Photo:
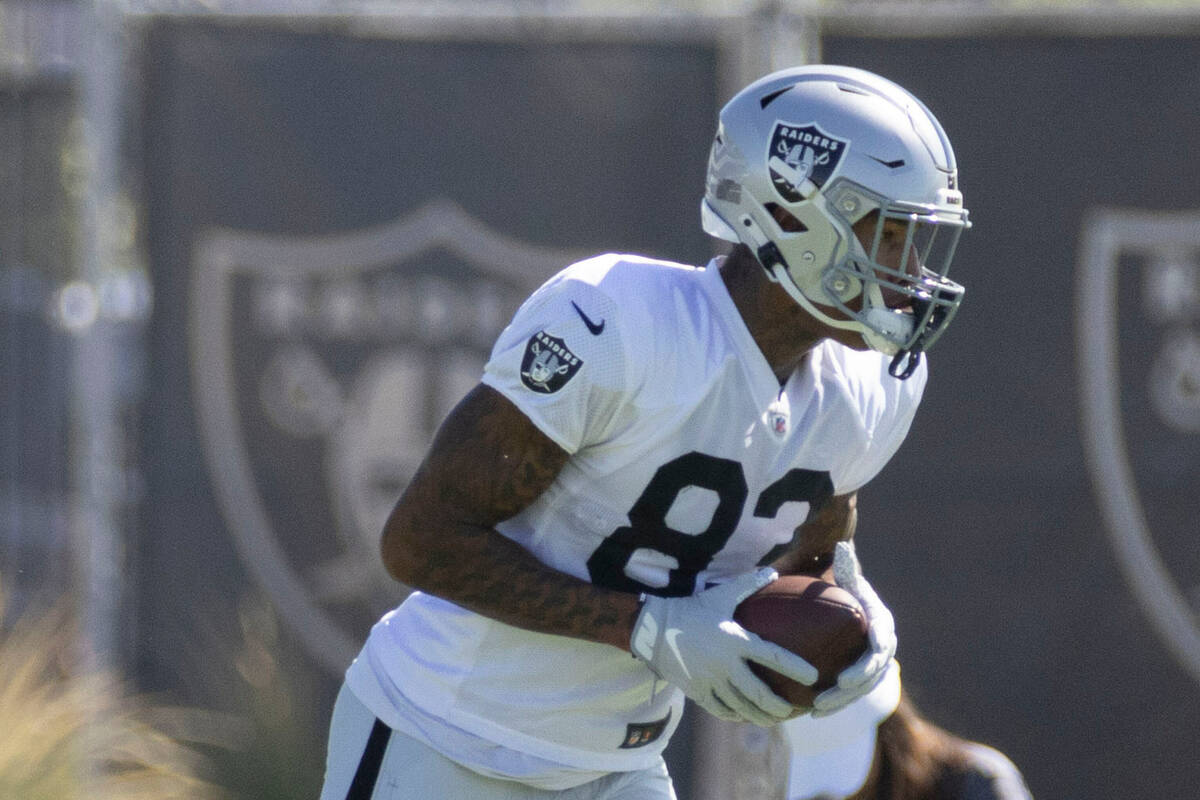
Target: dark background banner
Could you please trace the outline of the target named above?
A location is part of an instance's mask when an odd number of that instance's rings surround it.
[[[514,41],[401,40],[354,35],[329,25],[304,28],[157,20],[144,40],[143,152],[149,252],[157,301],[148,334],[150,374],[141,452],[147,481],[142,536],[131,550],[137,567],[133,648],[140,684],[196,703],[229,702],[229,661],[243,674],[268,655],[312,691],[310,752],[295,754],[320,776],[324,731],[337,682],[375,619],[403,596],[377,563],[377,540],[385,515],[421,456],[438,421],[478,376],[491,343],[526,294],[550,274],[583,254],[626,250],[702,264],[711,253],[698,224],[698,201],[715,116],[718,48],[711,40],[600,39],[566,34]],[[277,654],[265,654],[243,641],[255,616],[246,597],[263,596],[281,621]]]
[[[375,562],[373,537],[442,414],[477,374],[490,342],[528,289],[575,255],[621,249],[701,264],[711,249],[696,220],[705,160],[719,102],[720,49],[710,41],[548,36],[490,40],[382,38],[323,23],[280,25],[154,20],[143,37],[140,164],[155,304],[147,338],[149,370],[139,453],[146,481],[141,532],[128,548],[134,571],[128,645],[141,687],[197,704],[233,703],[223,672],[247,680],[270,663],[309,690],[310,762],[317,762],[338,673],[377,615],[401,596]],[[1024,769],[1036,797],[1190,798],[1200,778],[1194,754],[1200,666],[1187,660],[1200,580],[1199,515],[1200,236],[1106,235],[1125,216],[1200,209],[1200,176],[1188,148],[1200,105],[1200,40],[1009,37],[891,39],[825,35],[823,60],[871,68],[913,89],[944,122],[959,154],[962,184],[976,227],[964,238],[953,275],[969,287],[963,310],[933,353],[931,384],[907,445],[862,496],[861,553],[868,573],[897,615],[906,683],[921,707],[945,727],[1003,748]],[[1131,483],[1169,587],[1186,608],[1172,625],[1154,617],[1156,591],[1136,582],[1127,530],[1113,530],[1096,450],[1082,365],[1105,336],[1119,343],[1112,379]],[[1115,283],[1112,319],[1075,323],[1086,287],[1108,275]],[[690,796],[685,734],[673,748],[681,799]],[[259,652],[247,636],[278,617],[274,653]]]
[[[964,195],[976,226],[963,240],[953,275],[969,288],[961,312],[933,353],[930,386],[909,440],[878,481],[864,489],[860,536],[866,570],[897,615],[906,684],[929,714],[949,727],[998,745],[1023,767],[1036,797],[1193,798],[1200,780],[1195,721],[1200,715],[1200,665],[1175,652],[1195,635],[1200,584],[1200,380],[1200,358],[1192,348],[1200,327],[1200,224],[1173,238],[1146,236],[1100,248],[1109,258],[1085,256],[1109,228],[1089,222],[1110,209],[1114,220],[1150,211],[1173,215],[1200,210],[1200,176],[1192,140],[1200,122],[1200,42],[1190,38],[1091,38],[1015,37],[894,39],[828,35],[823,40],[823,60],[872,69],[910,88],[940,117],[956,147]],[[1096,403],[1087,356],[1107,336],[1116,341],[1120,369],[1114,373],[1131,481],[1148,520],[1150,552],[1157,555],[1188,610],[1160,633],[1152,619],[1165,600],[1130,581],[1129,529],[1108,529],[1099,502],[1112,500],[1091,476],[1108,465],[1086,460],[1083,442],[1093,435],[1080,411]],[[1077,296],[1086,298],[1109,269],[1116,277],[1110,319],[1076,325]],[[1173,413],[1152,398],[1173,393]]]

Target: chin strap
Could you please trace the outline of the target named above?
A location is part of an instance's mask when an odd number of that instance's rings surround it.
[[[890,375],[900,380],[904,380],[910,377],[916,370],[921,362],[921,351],[899,350],[894,357],[889,366],[888,371]],[[902,361],[907,357],[907,362],[901,370]]]

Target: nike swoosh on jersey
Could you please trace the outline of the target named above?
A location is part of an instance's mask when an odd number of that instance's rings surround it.
[[[573,300],[571,304],[583,321],[590,333],[594,335],[599,335],[603,332],[605,325],[605,320],[601,319],[598,323],[592,321]]]

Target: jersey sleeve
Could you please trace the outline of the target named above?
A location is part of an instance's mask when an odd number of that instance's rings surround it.
[[[539,429],[569,453],[605,439],[621,405],[625,402],[631,380],[631,362],[624,349],[617,303],[592,283],[559,275],[536,292],[523,304],[496,342],[481,381],[512,401]]]

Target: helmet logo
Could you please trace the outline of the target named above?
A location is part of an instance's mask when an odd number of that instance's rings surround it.
[[[769,173],[775,190],[785,201],[793,203],[807,199],[827,182],[834,173],[846,151],[850,141],[837,138],[826,133],[815,123],[800,125],[777,122],[771,137],[767,156]]]

